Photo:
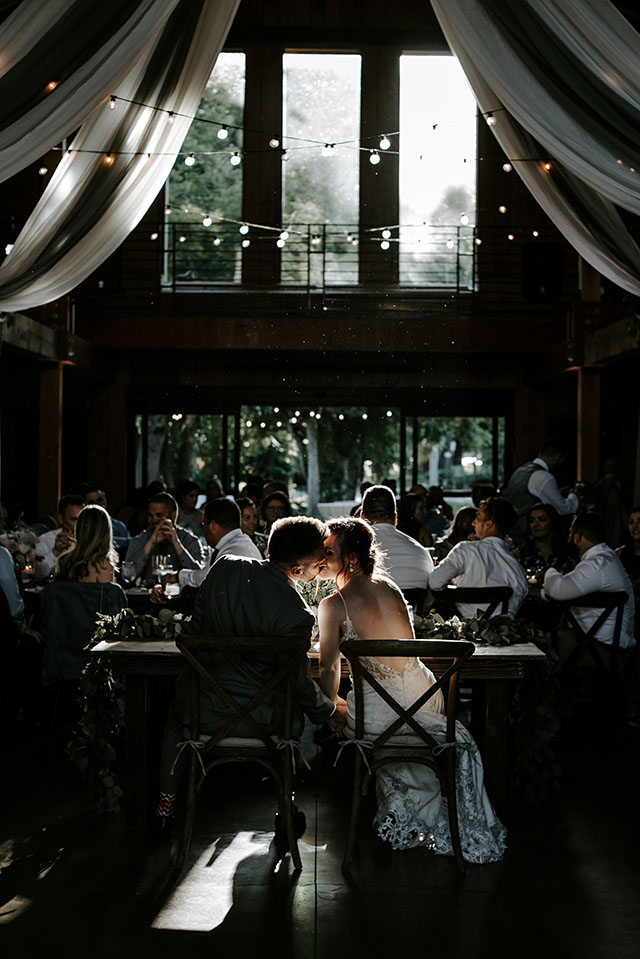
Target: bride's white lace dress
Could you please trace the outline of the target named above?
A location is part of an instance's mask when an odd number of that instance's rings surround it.
[[[374,823],[381,838],[399,850],[425,845],[441,855],[453,855],[446,799],[442,796],[436,774],[429,768],[420,764],[390,763],[376,771],[377,812]],[[486,863],[501,859],[506,846],[506,830],[497,817],[484,787],[482,760],[470,732],[458,721],[456,725],[457,789],[459,830],[464,859],[473,863]],[[409,660],[402,673],[377,659],[365,658],[363,663],[399,703],[409,706],[436,681],[433,673],[418,660]],[[365,714],[365,739],[374,739],[398,716],[367,683],[363,683]],[[445,741],[446,723],[442,693],[438,692],[414,717],[436,740]],[[347,695],[347,721],[345,736],[355,738],[355,700],[352,691]],[[358,639],[345,604],[344,639]]]

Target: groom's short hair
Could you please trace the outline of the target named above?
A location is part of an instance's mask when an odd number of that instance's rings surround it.
[[[268,542],[268,557],[271,563],[289,568],[300,563],[317,552],[323,545],[328,532],[324,523],[317,519],[310,517],[285,517],[275,521],[272,527]]]
[[[396,499],[392,490],[388,487],[381,485],[375,485],[368,488],[364,493],[362,505],[362,514],[369,522],[393,521],[396,511]]]

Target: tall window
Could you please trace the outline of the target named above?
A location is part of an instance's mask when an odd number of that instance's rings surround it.
[[[242,167],[230,164],[234,152],[241,153],[243,142],[245,75],[245,55],[238,53],[221,53],[208,81],[196,115],[168,181],[167,202],[170,212],[167,216],[167,274],[172,281],[232,282],[239,278],[240,257],[237,239],[237,227],[230,228],[224,221],[241,219],[242,214]],[[195,163],[184,163],[191,152]]]
[[[283,61],[284,102],[283,107],[285,144],[287,159],[283,164],[283,219],[291,236],[282,252],[282,282],[320,282],[323,267],[325,280],[333,285],[357,282],[357,249],[353,241],[358,222],[359,192],[360,81],[361,59],[359,55],[341,54],[285,54]],[[310,250],[318,249],[319,255],[308,262],[301,254],[308,246],[307,224],[311,225],[311,238],[317,238]],[[297,224],[304,225],[304,235],[295,229]]]
[[[473,240],[472,229],[475,222],[476,194],[476,102],[458,60],[454,56],[406,55],[400,58],[400,179],[399,190],[401,231],[400,242],[405,255],[401,260],[401,283],[417,283],[435,286],[472,285]]]

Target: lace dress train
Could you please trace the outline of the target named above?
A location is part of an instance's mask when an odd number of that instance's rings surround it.
[[[399,850],[422,846],[432,849],[436,854],[453,855],[446,799],[442,796],[436,775],[430,768],[417,764],[389,763],[376,772],[377,811],[374,822],[380,837]],[[506,847],[506,830],[497,817],[484,787],[482,761],[475,741],[465,726],[456,722],[457,800],[460,839],[465,860],[474,863],[486,863],[501,859]],[[418,660],[409,660],[402,673],[376,659],[365,659],[364,663],[395,699],[407,707],[435,682],[435,676]],[[397,716],[372,688],[364,683],[365,721],[365,738],[376,738]],[[439,691],[414,717],[437,740],[445,742],[446,734],[443,697]],[[350,692],[347,697],[347,724],[344,734],[351,739],[355,736],[355,696]],[[358,639],[347,612],[344,628],[344,639]]]

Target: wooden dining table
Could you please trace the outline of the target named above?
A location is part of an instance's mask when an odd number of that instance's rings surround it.
[[[125,741],[124,774],[125,812],[128,824],[137,829],[146,825],[152,799],[151,790],[159,762],[159,741],[165,717],[157,715],[152,685],[161,678],[177,675],[185,661],[172,639],[102,641],[92,648],[91,655],[106,660],[114,672],[124,679],[125,717]],[[461,684],[470,683],[473,689],[472,710],[472,730],[482,754],[487,788],[492,800],[499,805],[506,798],[508,765],[508,713],[510,683],[523,679],[526,669],[538,666],[545,661],[545,653],[532,643],[521,643],[508,646],[477,646],[472,657],[462,665]],[[312,646],[309,654],[312,677],[318,674],[318,650]],[[422,660],[438,676],[443,670],[442,662]],[[348,675],[347,662],[342,660],[343,677]]]

